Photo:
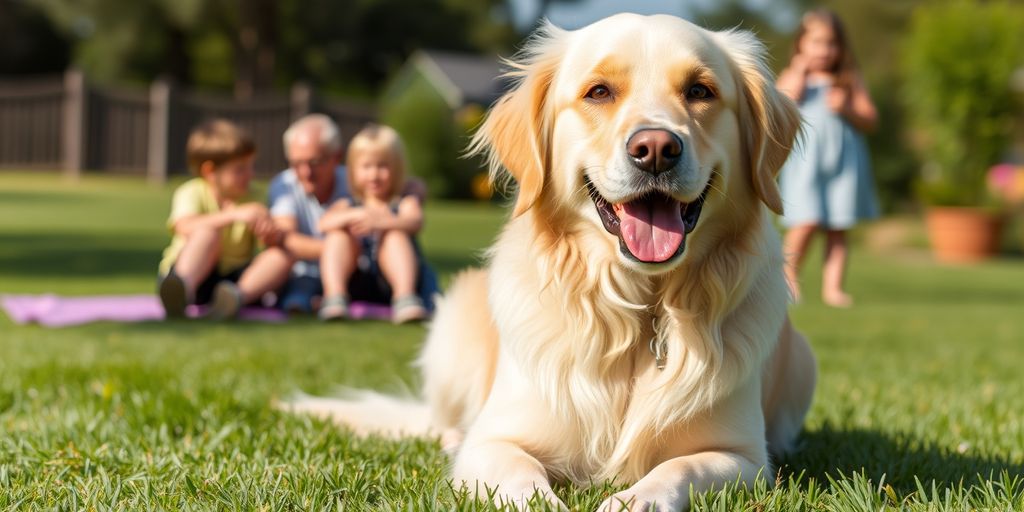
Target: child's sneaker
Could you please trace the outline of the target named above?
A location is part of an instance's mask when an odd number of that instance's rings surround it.
[[[235,283],[228,281],[220,281],[214,288],[207,317],[213,320],[226,320],[233,319],[237,316],[242,304],[242,294],[238,287]]]
[[[165,319],[180,319],[185,317],[185,310],[187,303],[186,291],[184,283],[172,270],[160,281],[158,293],[165,312]]]
[[[395,324],[402,324],[415,321],[421,321],[427,318],[428,312],[421,298],[416,295],[409,295],[397,298],[392,301],[392,322]]]
[[[336,295],[324,298],[322,303],[318,312],[318,317],[323,321],[333,321],[342,320],[346,318],[348,314],[348,298],[343,295]]]

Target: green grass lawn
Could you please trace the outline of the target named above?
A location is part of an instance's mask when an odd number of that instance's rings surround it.
[[[489,510],[453,490],[445,478],[447,460],[433,441],[358,439],[322,422],[272,411],[269,402],[297,390],[325,394],[343,385],[393,391],[416,390],[416,376],[410,365],[424,336],[423,327],[368,323],[324,325],[308,317],[281,324],[180,322],[121,325],[105,323],[58,330],[16,325],[0,314],[0,509],[202,509]],[[796,324],[810,338],[821,363],[820,383],[799,453],[784,461],[777,486],[715,493],[700,498],[698,508],[710,510],[1023,510],[1024,502],[1024,261],[1005,260],[974,267],[941,267],[921,257],[886,257],[855,252],[849,286],[859,303],[851,310],[826,309],[811,293],[819,283],[812,261],[806,271],[805,304],[791,308]],[[93,177],[72,185],[55,176],[0,174],[0,293],[150,293],[166,232],[163,228],[171,191],[125,179]],[[423,241],[428,258],[444,276],[476,261],[499,227],[503,212],[488,205],[429,203]],[[614,488],[603,484],[591,489],[562,488],[559,492],[572,509],[591,510]]]

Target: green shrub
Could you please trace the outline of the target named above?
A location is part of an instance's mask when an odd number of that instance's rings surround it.
[[[896,77],[889,75],[871,82],[871,95],[877,107],[879,115],[878,129],[868,136],[874,178],[877,192],[883,212],[889,213],[907,210],[913,206],[913,187],[919,165],[917,155],[907,151],[904,133],[906,125],[906,113],[897,95],[892,93],[892,84]]]
[[[1024,64],[1024,8],[1004,2],[978,2],[954,1],[922,6],[915,12],[904,49],[904,97],[916,129],[914,134],[921,157],[925,165],[920,188],[924,200],[933,204],[967,206],[986,202],[985,175],[989,167],[998,161],[1010,140],[1017,99],[1011,88],[1011,77],[1014,71]]]
[[[421,76],[416,75],[406,82],[401,90],[391,95],[381,109],[382,122],[395,128],[402,136],[407,148],[411,173],[425,180],[430,197],[457,198],[471,198],[472,177],[480,168],[478,160],[462,158],[463,151],[468,143],[469,125],[464,114],[453,112],[442,96]]]

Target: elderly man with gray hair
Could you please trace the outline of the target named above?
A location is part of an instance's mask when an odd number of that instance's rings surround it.
[[[318,226],[321,217],[337,199],[350,198],[346,168],[342,165],[344,150],[339,127],[325,114],[309,114],[295,121],[284,133],[283,142],[289,168],[279,173],[270,184],[268,202],[271,215],[276,225],[285,232],[283,247],[296,259],[279,305],[287,311],[310,312],[316,308],[315,299],[323,295],[319,264],[323,251],[323,235]],[[436,277],[429,268],[421,269],[420,289],[429,306],[432,293],[436,291]],[[422,181],[411,180],[403,194],[417,196],[423,199],[425,188]]]

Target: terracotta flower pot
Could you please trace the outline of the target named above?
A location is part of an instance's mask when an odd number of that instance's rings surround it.
[[[930,207],[925,214],[928,233],[934,255],[937,260],[944,263],[975,263],[991,258],[998,251],[1003,218],[985,209],[960,207]]]

